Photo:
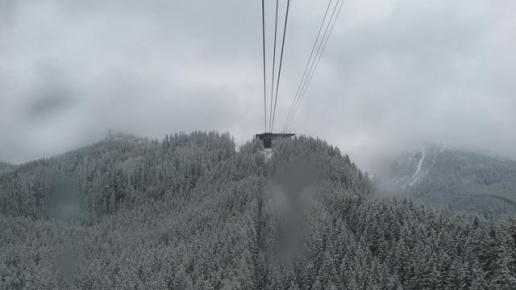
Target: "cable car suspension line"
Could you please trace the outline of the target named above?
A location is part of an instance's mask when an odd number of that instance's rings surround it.
[[[290,0],[287,0],[287,4],[285,18],[283,33],[282,42],[279,65],[278,76],[276,86],[276,93],[274,99],[274,108],[272,114],[272,120],[270,130],[272,132],[274,128],[275,119],[277,103],[278,98],[279,86],[281,78],[282,67],[284,54],[285,43],[287,32],[288,21],[289,17],[290,5]]]
[[[262,44],[263,66],[263,81],[264,113],[264,129],[266,132],[267,128],[267,94],[266,89],[267,91],[266,74],[266,48],[265,27],[265,5],[264,0],[262,0]]]
[[[267,68],[267,49],[268,49],[266,40],[267,36],[266,29],[265,0],[262,0],[262,38],[263,76],[264,102],[265,132],[256,135],[256,138],[262,141],[265,149],[271,148],[273,140],[292,137],[296,134],[289,133],[273,133],[276,117],[281,80],[283,68],[283,61],[285,57],[285,48],[291,4],[291,0],[282,0],[281,8],[286,1],[285,16],[283,23],[283,34],[281,39],[278,39],[278,26],[280,15],[280,0],[275,0],[274,25],[274,38],[272,42],[272,58],[270,62],[272,69]],[[289,108],[285,126],[285,131],[295,115],[302,99],[306,94],[320,61],[343,5],[343,0],[329,0],[323,19],[321,23],[302,76],[291,104]],[[281,49],[278,60],[277,56],[278,42],[280,42]],[[269,69],[272,75],[267,75]],[[270,83],[266,80],[271,77]],[[270,98],[268,96],[270,89]]]
[[[277,38],[278,18],[279,0],[276,0],[275,13],[274,37],[273,46],[273,50],[272,71],[272,78],[271,82],[270,103],[269,124],[269,132],[271,132],[272,122],[273,107],[274,97],[275,75],[276,67],[276,56]]]
[[[307,75],[308,69],[310,66],[313,60],[314,54],[316,50],[321,34],[323,28],[327,18],[329,10],[331,6],[332,0],[329,0],[324,16],[324,17],[321,23],[314,43],[309,57],[302,76],[299,85],[295,94],[287,116],[287,124],[290,117],[292,110],[300,92],[304,82]]]
[[[279,65],[277,77],[276,76],[276,51],[277,47],[279,7],[279,0],[276,0],[275,11],[273,48],[271,66],[272,64],[272,79],[270,85],[270,112],[268,117],[267,115],[268,103],[267,93],[269,89],[267,85],[267,63],[266,50],[267,52],[266,37],[265,0],[262,0],[262,38],[263,60],[263,76],[264,80],[263,84],[264,88],[264,105],[265,127],[265,132],[256,134],[255,138],[263,142],[264,149],[271,149],[274,140],[293,137],[295,134],[290,133],[288,134],[273,133],[277,104],[279,93],[279,88],[281,77],[285,52],[285,47],[290,7],[290,0],[281,0],[286,2],[285,16],[283,30],[283,35],[281,41],[281,50],[279,58]]]
[[[343,1],[337,0],[333,8],[329,21],[326,25],[323,35],[322,39],[321,39],[314,57],[311,63],[303,83],[300,83],[299,92],[294,98],[286,122],[284,130],[286,131],[290,122],[294,119],[302,99],[306,94],[315,73],[319,64],[337,20],[341,12],[343,4]],[[323,25],[325,20],[323,19]]]
[[[328,35],[324,40],[324,42],[322,46],[321,52],[318,56],[318,58],[315,63],[315,65],[311,74],[310,73],[310,78],[305,86],[304,90],[301,94],[300,96],[300,100],[298,100],[298,104],[299,103],[301,99],[306,93],[313,77],[322,57],[322,55],[326,48],[328,41],[333,30],[337,19],[340,13],[343,3],[343,1],[341,1],[340,5],[334,18],[328,33]]]

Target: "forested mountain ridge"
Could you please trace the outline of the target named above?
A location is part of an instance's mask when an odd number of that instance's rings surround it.
[[[230,136],[213,133],[194,133],[189,135],[177,134],[158,142],[141,139],[111,138],[98,144],[51,159],[29,163],[2,177],[0,183],[0,289],[514,289],[516,285],[516,225],[510,221],[491,222],[472,216],[461,216],[417,206],[410,202],[379,198],[367,177],[340,151],[320,140],[304,137],[277,142],[274,146],[272,158],[266,162],[260,142],[250,142],[237,151]],[[59,213],[72,202],[81,214],[76,216]]]
[[[2,162],[0,160],[0,175],[4,173],[10,172],[14,170],[16,167],[17,166],[8,163]]]
[[[62,203],[61,192],[66,192],[68,202],[72,196],[73,201],[80,204],[82,218],[99,216],[113,212],[122,204],[127,205],[144,199],[161,197],[167,193],[181,191],[193,186],[194,181],[200,177],[202,171],[235,153],[233,141],[227,136],[223,137],[215,133],[194,133],[189,135],[181,134],[166,138],[161,142],[125,135],[111,135],[101,142],[57,157],[26,163],[13,172],[0,177],[0,213],[12,216],[29,216],[37,218],[47,218],[54,214],[53,210]]]
[[[455,150],[432,146],[428,146],[419,150],[411,151],[401,155],[385,168],[379,179],[378,183],[383,190],[394,192],[404,197],[409,197],[426,204],[469,212],[474,212],[494,216],[516,213],[516,162],[508,159],[504,159],[466,151]]]

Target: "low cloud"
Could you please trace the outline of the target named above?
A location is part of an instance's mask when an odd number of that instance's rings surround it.
[[[110,129],[150,137],[161,137],[170,132],[198,130],[217,130],[234,134],[238,142],[244,142],[263,129],[263,113],[261,73],[260,3],[232,0],[210,1],[68,1],[2,0],[0,7],[0,160],[20,162],[56,154],[101,139]],[[340,147],[366,168],[370,168],[379,157],[399,152],[419,142],[428,142],[486,152],[516,158],[516,96],[516,84],[512,78],[516,73],[516,4],[511,1],[474,0],[470,1],[396,1],[350,0],[344,2],[344,9],[321,63],[292,128],[293,132],[321,137]],[[293,3],[285,58],[283,79],[278,105],[277,129],[282,129],[292,96],[295,92],[325,8],[325,2],[301,0]]]

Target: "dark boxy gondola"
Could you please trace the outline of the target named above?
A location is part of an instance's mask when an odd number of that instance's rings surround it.
[[[289,138],[295,136],[295,134],[293,133],[269,133],[265,132],[267,133],[256,134],[256,138],[262,141],[263,143],[264,148],[267,149],[272,148],[272,144],[273,140],[279,139],[282,138]]]

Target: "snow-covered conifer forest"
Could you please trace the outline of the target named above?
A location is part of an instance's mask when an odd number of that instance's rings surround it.
[[[260,142],[250,142],[237,149],[230,135],[199,133],[168,135],[164,140],[156,141],[116,134],[99,143],[56,157],[31,162],[3,171],[0,175],[0,289],[394,289],[516,289],[516,222],[508,218],[491,220],[478,216],[433,209],[400,199],[383,197],[377,194],[368,177],[344,153],[320,140],[302,137],[275,143],[271,159],[266,162]]]

